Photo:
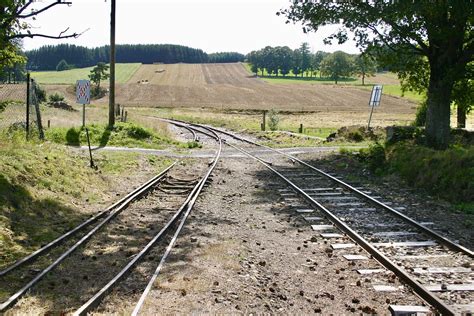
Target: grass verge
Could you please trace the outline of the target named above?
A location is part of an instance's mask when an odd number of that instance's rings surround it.
[[[361,160],[365,162],[370,169],[380,175],[396,174],[406,181],[410,186],[423,189],[431,194],[449,201],[457,205],[459,210],[469,214],[474,214],[474,146],[460,147],[462,146],[454,146],[444,151],[438,151],[408,142],[402,142],[387,146],[383,146],[379,144],[374,145],[366,149],[362,149],[358,155]]]
[[[127,192],[130,186],[136,184],[130,182],[142,182],[142,178],[148,178],[170,163],[169,159],[148,155],[132,153],[94,153],[94,159],[100,170],[89,169],[87,153],[69,149],[53,143],[26,142],[24,132],[0,132],[0,266],[4,266],[31,252],[60,235],[102,208],[103,202],[116,199],[117,192]],[[129,179],[124,183],[125,176]],[[135,171],[130,175],[131,170]]]
[[[114,127],[110,128],[106,125],[93,124],[88,126],[90,141],[92,146],[98,146],[103,147],[107,146],[126,147],[144,148],[151,149],[162,149],[168,146],[175,146],[183,148],[193,148],[197,146],[194,142],[184,143],[180,143],[172,139],[167,135],[161,134],[155,130],[150,128],[146,128],[134,123],[117,123]],[[46,130],[46,139],[61,144],[76,146],[87,145],[86,129],[79,127],[65,128],[59,127]]]

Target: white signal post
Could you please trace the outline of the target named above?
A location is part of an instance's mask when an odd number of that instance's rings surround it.
[[[90,104],[90,81],[88,80],[78,80],[76,84],[76,103],[84,105],[83,106],[83,119],[82,126],[85,127],[85,106],[86,104]]]
[[[375,85],[373,87],[369,103],[369,106],[371,106],[371,110],[368,123],[368,129],[370,129],[370,125],[374,109],[376,107],[380,106],[380,103],[382,94],[383,86],[381,85]]]

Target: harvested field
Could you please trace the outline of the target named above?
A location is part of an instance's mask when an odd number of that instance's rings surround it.
[[[267,83],[249,74],[243,64],[203,64],[143,65],[135,74],[127,84],[119,84],[116,97],[117,102],[129,106],[206,107],[228,109],[268,109],[272,108],[288,111],[346,111],[367,112],[370,91],[362,90],[354,87],[344,86],[312,84],[303,85],[283,84],[276,85]],[[404,99],[384,95],[383,104],[379,112],[398,113],[411,116],[414,112],[415,104]],[[98,103],[106,103],[108,99],[104,98]]]

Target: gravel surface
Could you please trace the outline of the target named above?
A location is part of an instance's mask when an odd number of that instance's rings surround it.
[[[359,314],[376,314],[387,315],[389,304],[410,305],[423,305],[422,301],[415,295],[390,272],[386,271],[372,275],[360,275],[357,269],[384,269],[359,247],[333,250],[331,244],[352,243],[347,237],[325,238],[311,228],[311,223],[304,218],[309,216],[296,210],[310,207],[300,200],[289,200],[280,193],[286,186],[266,168],[252,159],[244,158],[226,147],[223,157],[203,193],[199,198],[178,241],[146,301],[142,311],[143,315],[158,314],[244,313],[249,314],[321,314],[326,315]],[[99,237],[94,239],[87,248],[68,259],[67,265],[62,265],[56,274],[38,286],[9,313],[16,314],[44,314],[69,312],[78,307],[133,255],[156,228],[156,224],[167,211],[156,206],[161,197],[152,194],[129,209]],[[409,190],[397,179],[380,180],[358,166],[343,160],[338,156],[328,159],[330,152],[322,150],[302,154],[302,158],[327,171],[336,172],[353,184],[362,185],[385,199],[407,207],[405,212],[419,221],[432,221],[436,230],[470,247],[474,242],[472,231],[466,224],[473,219],[469,216],[451,212],[449,204],[427,198],[423,193]],[[110,294],[93,314],[130,314],[151,273],[160,261],[163,246],[158,246],[147,257],[146,262],[142,264]],[[260,153],[267,160],[277,165],[288,165],[288,162],[274,155]],[[347,254],[367,256],[366,260],[348,260],[342,256]],[[376,286],[383,286],[387,291],[375,291]],[[183,164],[192,165],[197,160],[186,160]],[[104,241],[113,239],[113,246],[106,245]],[[416,268],[415,264],[406,263],[408,267]],[[67,267],[75,267],[72,273],[68,271]],[[84,278],[85,272],[90,272],[91,276]],[[76,277],[81,281],[71,283]],[[185,140],[190,135],[182,135]]]
[[[196,209],[167,264],[145,304],[143,312],[148,314],[158,310],[163,313],[285,313],[320,313],[325,314],[370,313],[387,314],[389,304],[422,304],[390,271],[368,277],[357,274],[356,269],[380,268],[379,264],[371,259],[359,261],[348,261],[341,255],[349,253],[343,250],[332,250],[330,244],[334,242],[346,243],[351,241],[344,237],[337,240],[327,240],[319,236],[296,210],[281,198],[276,189],[285,187],[258,163],[248,159],[225,159],[219,164],[212,184],[202,198],[198,200]],[[373,285],[389,285],[396,289],[391,292],[375,292]],[[350,253],[365,254],[362,249],[354,248]]]

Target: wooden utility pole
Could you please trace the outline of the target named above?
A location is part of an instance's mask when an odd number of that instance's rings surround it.
[[[110,76],[109,99],[109,125],[110,127],[114,126],[115,122],[115,34],[116,4],[116,0],[111,0],[111,19],[110,42]]]

